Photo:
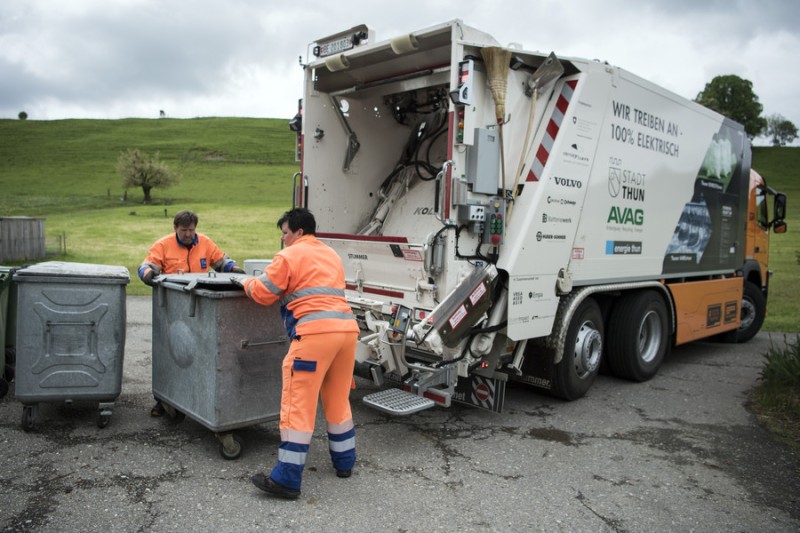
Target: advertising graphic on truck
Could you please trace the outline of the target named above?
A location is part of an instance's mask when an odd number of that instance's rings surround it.
[[[300,110],[292,122],[301,170],[295,176],[293,204],[311,209],[319,222],[318,237],[334,248],[344,261],[348,299],[362,330],[357,352],[357,372],[387,388],[364,398],[365,403],[389,413],[404,414],[457,401],[500,412],[509,379],[542,388],[563,399],[577,399],[587,393],[603,362],[614,375],[641,382],[654,376],[672,346],[708,337],[744,343],[759,331],[767,309],[769,232],[784,233],[786,199],[751,168],[750,144],[742,125],[608,63],[502,47],[492,36],[455,20],[380,42],[371,28],[358,26],[310,43]]]

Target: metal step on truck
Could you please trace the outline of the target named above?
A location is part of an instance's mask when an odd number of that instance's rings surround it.
[[[654,377],[672,346],[711,337],[734,342],[746,342],[758,332],[765,317],[770,272],[767,265],[769,232],[785,233],[786,196],[770,188],[751,167],[750,143],[742,125],[608,63],[504,47],[489,35],[456,20],[381,41],[363,24],[310,43],[299,112],[289,126],[296,132],[300,172],[294,178],[294,205],[310,208],[319,222],[318,237],[338,251],[344,263],[348,299],[362,330],[356,358],[357,373],[380,384],[399,384],[365,396],[364,403],[389,413],[405,414],[458,401],[500,412],[508,380],[531,384],[569,401],[585,396],[604,362],[611,374],[639,382]]]

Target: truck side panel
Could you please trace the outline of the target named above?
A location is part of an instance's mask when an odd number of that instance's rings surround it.
[[[674,344],[678,345],[738,328],[743,285],[742,277],[673,284],[667,285],[675,301],[677,328]]]
[[[515,340],[548,335],[551,329],[559,299],[555,289],[557,273],[568,266],[573,242],[587,194],[591,157],[597,143],[588,143],[573,149],[573,136],[561,132],[572,129],[569,123],[589,79],[586,75],[577,75],[558,82],[545,115],[548,123],[539,129],[523,190],[518,197],[508,222],[505,244],[497,266],[509,272],[508,336]],[[559,161],[564,163],[559,172],[552,171]],[[593,89],[600,92],[604,89],[597,84]]]
[[[733,273],[741,263],[744,243],[743,222],[747,206],[745,193],[749,161],[744,155],[746,141],[743,130],[707,110],[621,70],[589,63],[579,65],[585,72],[566,81],[564,88],[574,85],[572,94],[561,89],[567,105],[552,104],[550,124],[537,140],[541,172],[534,162],[511,218],[505,248],[498,266],[509,271],[509,337],[516,340],[550,333],[558,296],[555,275],[560,271],[571,286]]]

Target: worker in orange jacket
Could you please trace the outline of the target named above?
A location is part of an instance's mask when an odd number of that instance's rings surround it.
[[[219,272],[230,272],[241,273],[245,272],[206,235],[195,232],[199,219],[195,213],[188,210],[177,212],[173,221],[174,234],[170,234],[156,241],[151,247],[146,258],[139,268],[138,273],[141,280],[148,285],[152,285],[154,277],[163,274],[190,273],[203,273],[213,269]]]
[[[264,306],[280,302],[281,316],[292,344],[282,364],[282,395],[279,427],[281,436],[277,463],[269,475],[258,473],[250,478],[257,487],[272,495],[296,499],[300,494],[301,479],[314,428],[319,397],[326,417],[329,451],[337,477],[350,477],[355,461],[355,432],[349,400],[359,328],[351,309],[345,298],[344,266],[335,251],[315,237],[316,224],[313,214],[305,208],[297,208],[285,213],[278,221],[284,247],[259,277],[233,278],[243,286],[247,297]]]
[[[219,272],[243,273],[244,271],[208,237],[196,232],[199,217],[193,212],[186,209],[175,214],[173,221],[174,233],[161,238],[152,245],[145,260],[138,269],[138,275],[145,284],[152,286],[154,277],[163,274],[192,273],[205,273],[211,268]],[[151,410],[151,416],[158,417],[164,415],[164,409],[160,400],[156,400],[156,404]]]

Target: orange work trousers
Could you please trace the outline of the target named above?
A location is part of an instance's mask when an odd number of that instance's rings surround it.
[[[282,366],[282,393],[280,419],[281,445],[279,449],[278,462],[270,475],[274,480],[285,486],[299,489],[307,452],[313,434],[318,404],[320,398],[326,419],[331,456],[337,470],[351,470],[355,459],[355,437],[349,398],[353,377],[358,332],[332,332],[328,333],[306,334],[292,341]]]

